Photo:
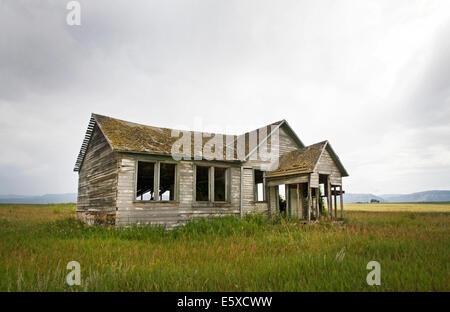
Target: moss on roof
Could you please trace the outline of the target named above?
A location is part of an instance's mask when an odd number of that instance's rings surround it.
[[[111,145],[113,149],[118,151],[135,152],[141,152],[157,154],[171,155],[173,145],[179,138],[172,135],[172,131],[177,131],[174,129],[156,127],[138,124],[100,115],[94,114],[93,115],[97,123]],[[191,136],[191,146],[190,155],[181,155],[194,157],[194,135],[199,133],[202,140],[202,149],[209,140],[216,135],[223,135],[223,144],[226,144],[226,135],[189,131],[177,130],[181,133],[189,132]],[[234,143],[234,153],[233,158],[228,160],[237,160],[236,144],[237,136],[231,136]],[[224,147],[223,151],[224,159],[226,159],[226,150]],[[212,152],[216,151],[213,148]]]
[[[120,120],[100,115],[94,115],[97,122],[113,148],[120,151],[133,151],[148,152],[166,154],[170,154],[172,145],[178,138],[171,136],[171,129],[146,126]]]
[[[84,158],[85,153],[94,125],[97,124],[114,150],[125,152],[136,152],[166,155],[172,155],[172,146],[180,138],[172,136],[173,129],[143,125],[96,114],[92,114],[91,120],[81,149],[74,170],[78,171]],[[316,165],[325,146],[329,152],[341,171],[342,176],[349,176],[336,154],[328,143],[328,141],[324,141],[291,152],[282,156],[280,160],[278,169],[271,172],[267,172],[267,177],[273,177],[285,175],[312,172]],[[223,135],[223,142],[226,147],[227,137],[231,139],[234,150],[234,154],[231,160],[226,156],[227,148],[223,149],[224,160],[241,161],[244,159],[239,159],[237,153],[237,146],[238,138],[245,138],[245,158],[252,152],[249,142],[250,135],[253,131],[256,137],[261,135],[257,129],[239,136],[178,130],[182,133],[190,132],[191,136],[191,142],[194,143],[194,137],[197,133],[202,139],[202,151],[206,143],[210,141],[212,137],[219,135]],[[266,131],[264,136],[268,138],[268,143],[271,144],[271,139],[270,134],[274,126],[286,125],[288,131],[290,128],[284,119],[266,126]],[[191,144],[190,155],[180,155],[194,157],[194,144]],[[256,140],[260,142],[266,138],[258,137]],[[304,144],[297,138],[299,147]],[[291,131],[293,136],[297,136]]]
[[[289,175],[293,174],[312,173],[321,155],[323,150],[326,146],[328,142],[324,141],[308,146],[301,149],[292,151],[283,155],[280,159],[278,169],[267,173],[266,177],[275,177]]]

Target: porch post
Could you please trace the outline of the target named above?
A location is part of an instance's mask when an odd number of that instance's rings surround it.
[[[296,201],[297,211],[300,219],[303,219],[303,210],[301,206],[300,205],[300,194],[299,196],[300,190],[300,185],[301,184],[297,183],[296,196]]]
[[[327,200],[328,216],[331,221],[332,217],[332,210],[331,204],[332,206],[331,195],[331,189],[330,178],[331,177],[327,176]]]
[[[311,175],[309,176],[308,185],[308,193],[307,214],[308,222],[310,222],[311,218],[311,213],[312,197],[311,199],[312,194],[311,189],[311,185],[310,181],[311,179]]]
[[[280,210],[279,201],[279,186],[274,186],[273,189],[274,187],[275,199],[275,207],[277,212],[281,211]],[[286,208],[286,217],[287,215],[287,206]]]
[[[213,202],[215,201],[214,192],[214,167],[210,167],[209,170],[210,179],[209,188],[210,189],[209,198],[210,201]]]
[[[160,164],[158,160],[155,164],[154,171],[154,199],[155,201],[159,201],[160,200],[159,193],[159,189],[160,165]]]
[[[292,216],[292,206],[290,202],[289,185],[287,184],[285,184],[285,199],[287,215],[290,216]]]
[[[342,184],[340,187],[340,202],[341,214],[341,218],[344,218],[343,200]]]
[[[337,219],[337,186],[334,186],[334,203],[335,215],[335,219]]]
[[[320,216],[319,206],[320,196],[320,192],[319,188],[320,187],[316,188],[316,220],[319,220]]]

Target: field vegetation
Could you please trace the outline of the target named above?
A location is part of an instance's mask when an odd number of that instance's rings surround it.
[[[211,220],[197,220],[172,231],[151,227],[134,227],[122,229],[111,227],[88,227],[75,220],[75,205],[0,205],[0,291],[449,291],[450,235],[450,204],[430,205],[420,204],[388,207],[384,204],[364,205],[358,210],[356,205],[347,205],[344,225],[327,222],[305,225],[293,220],[281,218],[269,219],[258,216],[248,216],[243,219],[228,217]],[[77,260],[81,266],[82,286],[68,286],[65,281],[67,262]],[[381,286],[370,286],[366,284],[367,262],[375,260],[381,264]]]

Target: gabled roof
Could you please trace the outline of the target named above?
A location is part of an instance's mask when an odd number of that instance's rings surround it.
[[[280,159],[278,169],[267,173],[265,177],[272,177],[289,175],[294,174],[310,173],[313,172],[315,167],[319,160],[323,150],[326,145],[326,140],[300,149],[292,151],[283,155]]]
[[[259,144],[250,151],[249,144],[249,137],[251,132],[256,132],[258,129],[251,131],[239,136],[240,137],[245,136],[246,152],[245,160],[248,160],[251,155],[256,152],[260,144],[262,144],[271,137],[271,135],[281,128],[283,128],[288,135],[293,139],[298,148],[302,148],[305,146],[284,118],[283,120],[276,122],[266,126],[266,133],[267,135],[263,138],[258,139]]]
[[[79,171],[84,160],[87,149],[96,123],[94,116],[92,115],[90,119],[86,133],[75,164],[73,171]]]
[[[334,151],[328,141],[324,141],[307,146],[298,150],[295,150],[285,154],[280,158],[278,169],[267,173],[265,177],[276,177],[297,174],[311,173],[314,172],[317,165],[324,150],[327,150],[340,171],[343,177],[348,176],[348,174]]]
[[[73,171],[79,171],[83,162],[90,139],[96,124],[113,150],[121,152],[133,152],[172,156],[172,146],[179,138],[171,135],[175,129],[149,126],[126,121],[114,118],[96,114],[92,114],[88,128]],[[250,150],[248,137],[250,132],[241,135],[246,137],[245,154],[244,159],[238,159],[237,150],[237,141],[240,136],[223,134],[224,146],[227,144],[226,136],[230,137],[234,145],[234,153],[233,157],[225,157],[226,149],[224,149],[224,158],[228,161],[245,161],[254,150]],[[191,131],[191,142],[194,142],[194,135],[197,134],[202,138],[202,148],[211,138],[218,134]],[[267,125],[266,138],[259,138],[259,142],[270,137],[273,126],[279,127],[287,123],[283,120]],[[190,155],[182,155],[194,157],[194,144],[191,144],[191,148]],[[297,140],[302,144],[294,132],[293,140]],[[287,131],[293,132],[288,125]],[[177,130],[181,132],[187,131]]]
[[[347,171],[340,160],[338,156],[335,152],[331,145],[328,141],[325,142],[327,142],[326,146],[326,150],[327,150],[334,161],[336,165],[340,171],[342,177],[346,177],[350,175],[348,173]]]
[[[128,152],[143,153],[172,156],[172,145],[180,138],[171,136],[173,129],[149,126],[130,122],[114,118],[96,114],[92,114],[74,169],[74,171],[79,171],[82,165],[95,125],[102,132],[112,149],[121,152]],[[289,125],[285,119],[265,126],[267,131],[264,138],[258,138],[259,145],[269,138],[276,129],[283,128],[286,132],[294,141],[299,149],[286,154],[281,157],[278,170],[270,172],[268,176],[285,175],[292,172],[299,173],[313,172],[316,165],[324,148],[329,152],[341,172],[342,176],[348,176],[348,174],[334,151],[328,141],[325,141],[305,147],[304,145]],[[231,160],[225,157],[226,150],[224,148],[224,158],[228,161],[235,161],[239,162],[247,160],[251,154],[255,152],[257,148],[250,149],[249,142],[249,138],[251,131],[239,136],[235,135],[231,135],[234,147],[234,154]],[[237,144],[238,138],[243,136],[246,138],[245,143],[245,155],[244,159],[239,159],[237,155]],[[216,134],[191,131],[191,138],[193,143],[195,133],[199,135],[202,139],[202,147]],[[194,157],[194,144],[191,144],[191,152],[189,156]],[[230,135],[223,135],[224,145],[227,143],[226,137]],[[181,132],[187,131],[177,130]]]

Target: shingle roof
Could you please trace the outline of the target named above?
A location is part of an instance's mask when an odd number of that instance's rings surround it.
[[[162,154],[171,154],[171,150],[172,144],[179,138],[171,136],[172,129],[148,126],[121,120],[101,115],[93,114],[94,118],[113,149],[119,151],[144,152]]]
[[[280,159],[278,169],[267,173],[266,177],[274,177],[287,175],[294,174],[309,173],[313,172],[316,165],[319,160],[323,150],[326,146],[328,142],[324,141],[308,146],[301,149],[292,151],[283,155]]]
[[[180,138],[177,136],[171,136],[173,129],[143,125],[97,114],[92,114],[86,135],[75,165],[74,171],[78,171],[81,167],[95,123],[105,136],[112,149],[122,152],[135,152],[165,155],[172,155],[172,145]],[[250,131],[240,136],[223,134],[224,146],[227,142],[226,137],[231,137],[234,147],[234,153],[233,157],[226,157],[226,149],[223,150],[225,160],[230,161],[242,161],[253,151],[250,150],[248,138]],[[194,135],[197,134],[202,138],[202,149],[206,142],[208,142],[215,133],[208,133],[189,131],[191,135],[191,142],[194,142]],[[241,136],[245,136],[245,158],[239,159],[237,153],[237,141]],[[282,120],[271,124],[267,126],[266,137],[270,136],[271,126],[279,127],[286,121]],[[194,157],[194,144],[191,144],[191,150],[189,155],[181,155]],[[187,131],[177,130],[181,133]],[[258,138],[260,140],[265,138]]]
[[[266,178],[297,174],[310,173],[314,171],[324,149],[328,151],[331,157],[340,171],[343,177],[348,176],[347,172],[336,153],[334,151],[328,141],[324,141],[307,146],[298,150],[295,150],[285,154],[280,158],[278,169],[267,173]]]

